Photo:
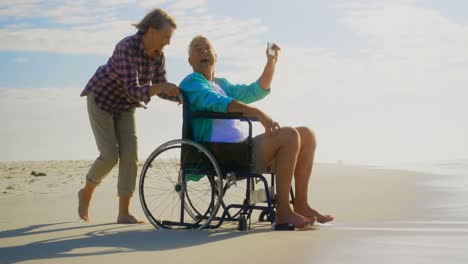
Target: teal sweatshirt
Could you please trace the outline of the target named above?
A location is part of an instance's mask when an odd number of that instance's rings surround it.
[[[270,88],[266,91],[262,89],[258,80],[248,85],[244,84],[232,84],[227,80],[223,78],[215,78],[215,83],[219,85],[225,92],[227,96],[225,96],[216,92],[210,83],[202,74],[194,72],[186,77],[179,85],[188,100],[189,106],[190,111],[195,112],[209,111],[210,112],[219,112],[226,113],[228,104],[233,100],[236,100],[248,104],[260,100],[270,93]],[[199,142],[208,141],[211,137],[213,120],[209,119],[194,119],[192,123],[193,134],[194,140]]]

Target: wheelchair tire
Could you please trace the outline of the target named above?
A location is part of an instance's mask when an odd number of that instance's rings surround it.
[[[139,192],[141,205],[148,220],[158,229],[202,229],[208,227],[218,211],[223,197],[223,183],[219,166],[212,154],[204,147],[196,142],[185,139],[180,139],[167,142],[157,148],[147,159],[142,169],[139,182]]]

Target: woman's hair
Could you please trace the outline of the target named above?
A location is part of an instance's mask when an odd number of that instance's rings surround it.
[[[174,18],[170,16],[167,12],[161,9],[157,8],[151,11],[137,24],[133,24],[137,29],[143,33],[144,33],[151,27],[158,30],[162,29],[165,25],[166,23],[176,30],[177,26],[177,25]]]

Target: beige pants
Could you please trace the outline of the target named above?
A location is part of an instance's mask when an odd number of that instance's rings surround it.
[[[120,117],[114,117],[108,113],[102,110],[96,105],[93,94],[91,92],[87,97],[87,107],[91,125],[97,146],[100,153],[99,157],[95,160],[86,177],[88,182],[94,185],[99,185],[115,165],[119,162],[118,186],[117,184],[118,195],[128,197],[133,195],[135,189],[138,166],[137,145],[137,140],[135,124],[135,110],[134,108],[127,112],[121,112]]]

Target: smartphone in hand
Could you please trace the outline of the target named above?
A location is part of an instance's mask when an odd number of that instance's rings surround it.
[[[274,47],[275,44],[271,42],[267,42],[267,44],[268,54],[272,56],[275,56],[275,52]]]

